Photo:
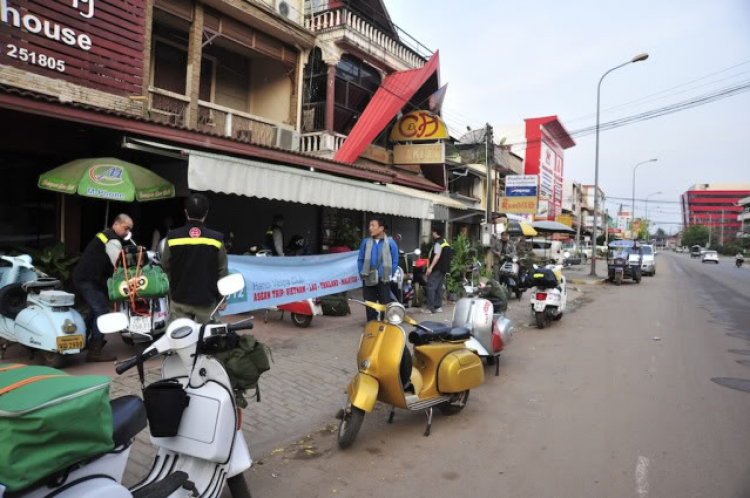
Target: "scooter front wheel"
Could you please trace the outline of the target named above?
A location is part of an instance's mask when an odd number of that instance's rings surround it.
[[[250,491],[243,474],[239,474],[234,476],[227,479],[227,484],[231,494],[232,498],[252,498]]]
[[[465,406],[468,402],[470,391],[466,390],[458,394],[457,397],[451,400],[444,403],[439,404],[438,407],[443,414],[447,416],[457,415]]]
[[[292,313],[291,316],[292,323],[296,326],[300,328],[305,328],[309,327],[312,321],[313,317],[312,315],[304,315],[296,313]]]
[[[354,406],[350,406],[350,413],[344,412],[339,424],[338,441],[339,448],[346,449],[350,447],[355,441],[362,424],[365,415],[364,411]]]

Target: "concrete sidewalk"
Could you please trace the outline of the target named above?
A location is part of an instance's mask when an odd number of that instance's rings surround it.
[[[590,274],[591,265],[590,260],[584,264],[567,267],[563,269],[563,274],[567,277],[569,284],[576,285],[599,285],[604,283],[607,278],[607,261],[605,256],[601,258],[597,258],[596,267],[597,276],[593,278]]]

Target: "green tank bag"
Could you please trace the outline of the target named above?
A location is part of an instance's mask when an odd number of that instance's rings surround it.
[[[20,490],[88,458],[107,453],[113,449],[111,408],[109,400],[109,378],[105,376],[71,376],[62,371],[46,367],[2,364],[0,368],[0,482],[9,492]]]
[[[112,301],[124,300],[129,298],[129,293],[135,291],[137,297],[144,298],[148,298],[161,297],[167,295],[169,291],[169,284],[167,276],[161,267],[155,266],[145,265],[140,268],[140,272],[136,276],[136,267],[129,267],[127,274],[127,280],[125,270],[121,267],[117,268],[114,274],[107,282],[109,298]]]

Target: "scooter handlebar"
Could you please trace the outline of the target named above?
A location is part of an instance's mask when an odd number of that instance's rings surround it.
[[[253,317],[237,322],[229,324],[227,327],[227,331],[231,332],[241,330],[251,330],[254,326]]]
[[[159,353],[156,349],[152,349],[140,355],[131,358],[118,365],[115,370],[118,375],[121,375],[127,371],[140,363],[142,363],[153,357],[157,356]]]

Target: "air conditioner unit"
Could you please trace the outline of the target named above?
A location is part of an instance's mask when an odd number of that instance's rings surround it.
[[[273,145],[278,148],[293,151],[299,151],[300,147],[300,140],[301,134],[297,131],[279,127],[275,127],[274,132]]]
[[[276,10],[280,16],[284,18],[292,21],[299,24],[300,18],[300,13],[298,7],[292,2],[288,0],[276,0]]]

